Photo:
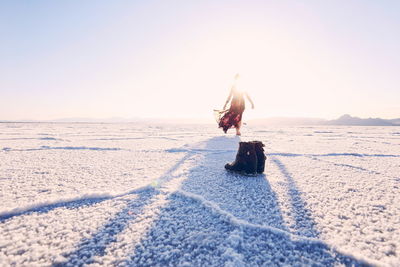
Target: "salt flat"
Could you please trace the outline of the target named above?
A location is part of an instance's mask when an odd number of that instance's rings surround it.
[[[59,123],[0,123],[0,266],[78,266],[82,265],[151,266],[265,266],[275,265],[358,266],[364,265],[399,266],[400,259],[400,127],[245,127],[241,138],[224,134],[213,125],[179,125]],[[233,161],[240,140],[260,140],[264,142],[267,158],[265,175],[246,177],[226,172],[223,167],[226,162]]]

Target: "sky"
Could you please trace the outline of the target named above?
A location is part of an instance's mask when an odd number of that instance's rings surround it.
[[[314,117],[332,119],[346,113],[361,117],[399,118],[400,112],[400,1],[345,0],[327,1],[310,0],[242,1],[167,1],[103,1],[99,0],[85,1],[10,1],[0,1],[0,120],[36,119],[41,120],[75,117],[107,118],[112,117],[137,118],[212,118],[213,109],[221,109],[228,95],[235,74],[240,73],[239,89],[246,91],[254,101],[255,109],[247,105],[244,118],[283,117]]]

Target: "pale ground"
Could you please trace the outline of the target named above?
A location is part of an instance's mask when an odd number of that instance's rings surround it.
[[[387,266],[400,266],[400,127],[244,127],[242,141],[259,140],[264,141],[267,158],[265,176],[246,177],[226,172],[223,167],[227,161],[234,161],[239,139],[233,136],[233,130],[226,136],[214,126],[191,125],[159,125],[155,126],[131,124],[0,123],[0,266],[25,266],[127,265],[136,266],[234,266],[305,265],[325,266],[369,264]]]

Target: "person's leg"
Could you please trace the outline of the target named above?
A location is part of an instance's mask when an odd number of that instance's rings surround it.
[[[240,130],[242,123],[241,119],[237,124],[236,131],[236,135],[240,136],[241,134]]]

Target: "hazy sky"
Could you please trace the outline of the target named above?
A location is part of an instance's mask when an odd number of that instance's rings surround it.
[[[10,1],[0,2],[0,119],[52,119],[66,117],[212,117],[212,109],[222,107],[227,96],[235,73],[241,73],[240,87],[252,96],[256,110],[246,109],[246,118],[280,116],[335,118],[345,113],[363,117],[400,117],[400,1],[373,0],[294,1],[203,1],[148,1]]]

